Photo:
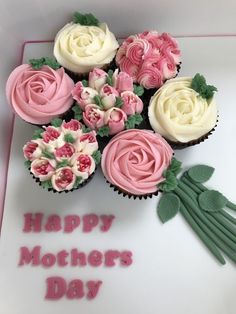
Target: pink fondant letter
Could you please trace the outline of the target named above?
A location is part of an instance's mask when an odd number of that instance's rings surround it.
[[[42,221],[43,215],[42,213],[31,214],[33,213],[26,213],[28,214],[24,214],[24,225],[23,232],[41,232],[42,225]]]
[[[122,266],[127,266],[131,265],[133,261],[132,260],[132,252],[130,251],[124,251],[122,252],[121,253],[120,258],[120,262]]]
[[[87,287],[89,291],[88,290],[87,297],[89,299],[94,299],[96,296],[98,292],[99,288],[102,283],[102,281],[88,281],[86,284]]]
[[[105,254],[105,264],[106,266],[111,267],[115,265],[115,264],[114,260],[120,257],[120,252],[116,250],[108,250]]]
[[[32,265],[36,266],[40,264],[40,253],[41,247],[39,246],[35,246],[31,252],[29,250],[27,247],[21,247],[20,250],[20,257],[19,264],[17,265],[21,266],[23,265],[32,263]]]
[[[56,232],[60,230],[61,230],[62,226],[61,228],[61,220],[60,216],[56,215],[50,215],[47,220],[47,222],[45,226],[45,230],[49,232]]]
[[[57,300],[63,297],[66,292],[66,281],[61,277],[50,277],[46,279],[47,289],[45,297],[47,299],[53,300]]]
[[[83,216],[83,231],[86,232],[91,232],[91,231],[94,227],[98,225],[99,219],[97,215],[95,214],[88,214]]]
[[[69,254],[68,254],[66,250],[63,250],[57,253],[57,260],[58,266],[64,267],[65,266],[68,264],[67,260],[66,260]]]
[[[83,283],[81,280],[77,279],[70,281],[66,295],[68,299],[72,299],[81,298],[84,296]]]
[[[115,217],[114,215],[101,215],[100,217],[102,221],[103,224],[102,225],[100,228],[101,231],[104,232],[108,231],[110,229],[112,222]]]
[[[78,227],[80,223],[80,217],[77,215],[67,215],[69,216],[65,216],[64,221],[65,223],[64,232],[69,233],[71,233],[74,229]]]
[[[88,256],[88,261],[90,265],[96,267],[102,264],[102,258],[103,256],[101,252],[96,250],[92,250]]]
[[[87,264],[86,261],[86,256],[84,252],[80,252],[76,249],[72,249],[71,252],[71,266],[85,266]]]

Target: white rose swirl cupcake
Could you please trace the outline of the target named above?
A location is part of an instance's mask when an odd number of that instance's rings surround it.
[[[207,85],[203,76],[197,74],[193,79],[189,77],[181,77],[170,80],[163,85],[151,98],[148,111],[149,120],[152,128],[158,133],[165,137],[168,141],[173,143],[180,147],[196,144],[208,137],[208,136],[215,126],[217,121],[217,108],[213,93],[217,89],[213,86]]]
[[[95,17],[90,21],[92,15],[88,14],[83,15],[79,13],[79,19],[75,13],[74,22],[72,22],[67,24],[57,33],[54,44],[54,55],[58,62],[64,67],[75,74],[86,74],[94,68],[103,68],[110,64],[114,57],[115,57],[116,51],[119,45],[113,33],[109,31],[108,26],[104,23],[100,23]],[[83,16],[90,16],[84,20]]]

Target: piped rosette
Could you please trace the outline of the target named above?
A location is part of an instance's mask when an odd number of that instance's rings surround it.
[[[206,139],[213,132],[217,122],[217,105],[215,101],[214,92],[218,90],[212,85],[207,85],[205,78],[198,73],[193,78],[189,77],[180,77],[167,81],[152,97],[148,109],[148,116],[152,129],[160,134],[175,148],[182,148],[193,145],[198,144]]]
[[[118,69],[114,71],[110,70],[106,72],[98,68],[96,68],[88,74],[90,79],[77,82],[72,92],[72,95],[77,104],[72,108],[75,118],[83,121],[84,124],[91,129],[96,131],[99,136],[112,136],[126,129],[134,128],[140,124],[143,119],[141,114],[143,110],[143,103],[140,97],[143,93],[143,88],[133,84],[133,78],[124,72],[119,72]]]
[[[32,139],[23,146],[23,153],[26,160],[25,164],[35,179],[42,187],[54,192],[67,192],[84,186],[93,175],[96,169],[96,165],[100,162],[101,153],[98,149],[98,143],[96,137],[96,132],[87,128],[77,120],[73,119],[68,122],[60,119],[54,119],[51,125],[36,130]]]
[[[23,64],[15,68],[11,73],[7,81],[6,88],[6,94],[8,102],[12,107],[15,113],[26,122],[37,125],[45,125],[55,118],[64,116],[69,110],[73,104],[74,101],[70,91],[74,88],[74,83],[70,77],[66,74],[64,70],[54,59],[45,57],[38,59],[31,59],[28,64]]]
[[[145,31],[145,32],[130,36],[123,41],[116,55],[116,62],[120,69],[130,75],[134,81],[141,85],[146,89],[157,89],[164,84],[165,81],[176,76],[180,66],[180,50],[177,42],[173,37],[166,33],[159,34],[157,31]]]
[[[132,129],[124,131],[113,137],[103,151],[101,164],[103,173],[106,179],[114,189],[125,196],[132,197],[146,198],[157,194],[159,189],[158,185],[165,179],[163,174],[170,164],[173,155],[173,151],[169,145],[160,135],[149,130],[139,130]]]

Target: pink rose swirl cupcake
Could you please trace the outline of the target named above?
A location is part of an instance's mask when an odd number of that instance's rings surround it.
[[[146,89],[158,89],[167,80],[176,76],[178,72],[178,68],[180,65],[180,52],[177,41],[167,33],[160,34],[155,31],[147,31],[145,32],[130,36],[124,40],[117,53],[116,58],[116,62],[120,69],[130,75],[133,79],[133,80],[141,85]]]
[[[133,80],[131,76],[124,72],[116,70],[115,71],[109,70],[108,73],[101,69],[97,68],[90,72],[88,81],[85,80],[77,82],[72,92],[72,96],[77,103],[73,108],[76,119],[81,119],[85,125],[91,129],[96,131],[99,137],[110,137],[126,129],[133,128],[140,125],[143,119],[141,114],[143,110],[143,103],[140,97],[143,92],[143,88],[133,84]]]
[[[6,94],[8,102],[12,107],[15,113],[26,122],[37,125],[44,125],[49,124],[52,119],[63,116],[71,107],[74,101],[71,92],[74,86],[72,79],[67,75],[62,67],[54,69],[42,62],[41,65],[34,66],[36,65],[23,64],[14,69],[7,80],[6,89]],[[44,60],[49,58],[42,58],[38,60]]]
[[[100,161],[100,152],[98,149],[98,144],[95,131],[88,132],[80,122],[74,119],[67,122],[60,119],[56,119],[52,121],[52,125],[36,130],[32,140],[26,143],[23,148],[23,153],[26,160],[25,165],[30,171],[34,178],[41,186],[49,191],[57,192],[59,193],[72,191],[83,186],[91,179],[95,172],[96,166]]]
[[[173,151],[169,145],[160,135],[149,130],[130,129],[122,132],[113,137],[105,148],[102,154],[101,166],[104,175],[106,179],[114,189],[126,196],[136,198],[136,197],[143,198],[151,197],[158,194],[158,184],[165,180],[163,173],[170,166],[173,153]]]

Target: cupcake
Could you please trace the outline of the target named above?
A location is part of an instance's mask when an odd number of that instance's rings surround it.
[[[209,134],[213,131],[217,121],[217,108],[214,96],[214,91],[218,91],[215,87],[207,84],[205,79],[201,74],[196,74],[194,78],[186,77],[175,78],[165,83],[153,96],[150,101],[148,112],[149,119],[152,129],[160,134],[177,148],[180,148],[197,144],[207,138]]]
[[[122,132],[113,137],[105,148],[102,154],[101,166],[104,176],[114,189],[123,194],[124,196],[144,198],[150,197],[153,195],[157,195],[159,189],[158,185],[165,180],[164,173],[170,165],[173,154],[173,150],[165,140],[160,135],[149,130],[139,130],[131,129]]]
[[[107,74],[103,69],[96,68],[90,72],[88,81],[85,80],[77,82],[72,92],[72,96],[77,103],[73,108],[76,119],[81,119],[85,125],[91,129],[96,131],[99,136],[112,136],[124,130],[125,129],[134,128],[142,122],[142,118],[141,114],[143,109],[143,103],[141,99],[138,95],[142,95],[143,89],[137,85],[133,85],[133,79],[127,73],[109,70]]]
[[[114,35],[105,23],[101,23],[91,14],[82,14],[75,12],[73,21],[65,25],[57,34],[54,43],[54,55],[58,62],[70,72],[75,75],[84,76],[90,72],[94,68],[106,68],[114,58],[119,45]]]
[[[54,192],[66,192],[75,190],[85,185],[92,177],[95,171],[97,165],[100,161],[100,152],[98,149],[98,145],[95,131],[91,131],[87,132],[86,128],[77,120],[73,119],[68,122],[59,119],[52,120],[52,125],[36,130],[32,139],[23,146],[23,153],[26,160],[25,165],[30,171],[34,178],[42,187]]]
[[[53,60],[49,58],[42,58],[40,59],[34,59],[30,60],[30,64],[23,64],[15,68],[10,75],[7,81],[6,88],[6,95],[8,102],[12,107],[15,113],[26,122],[37,125],[42,125],[49,124],[52,119],[63,116],[71,107],[74,101],[70,91],[74,88],[74,83],[71,78],[67,75],[62,67]]]
[[[130,36],[124,40],[117,53],[116,58],[116,62],[120,69],[128,73],[134,80],[134,81],[141,85],[146,89],[158,89],[167,80],[176,76],[180,65],[180,50],[177,41],[167,33],[160,34],[155,31],[147,31],[145,32]]]

